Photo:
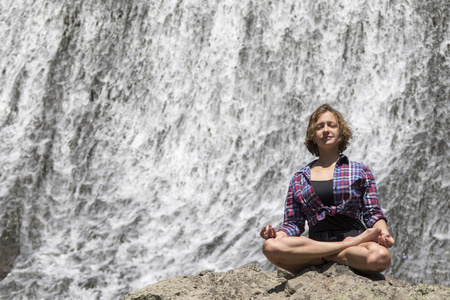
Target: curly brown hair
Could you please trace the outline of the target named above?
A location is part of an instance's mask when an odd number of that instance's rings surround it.
[[[314,141],[315,131],[315,125],[318,119],[323,113],[328,112],[333,113],[337,121],[338,125],[340,138],[339,139],[339,150],[341,154],[350,145],[349,141],[352,137],[352,132],[345,120],[340,112],[333,108],[328,104],[323,104],[313,112],[309,118],[309,122],[306,133],[306,138],[304,143],[306,146],[309,152],[316,156],[319,156],[319,151],[317,145]]]

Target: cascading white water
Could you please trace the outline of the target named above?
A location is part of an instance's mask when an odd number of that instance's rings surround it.
[[[320,103],[329,102],[344,114],[354,130],[354,138],[347,154],[352,159],[369,164],[377,179],[383,207],[389,219],[389,227],[397,242],[392,251],[393,263],[386,273],[414,281],[449,284],[449,171],[449,146],[450,4],[446,0],[420,1],[164,1],[4,1],[0,1],[0,201],[1,232],[0,293],[1,298],[110,299],[170,276],[191,274],[206,269],[225,271],[255,260],[265,269],[271,268],[261,253],[260,226],[281,223],[287,185],[295,171],[313,159],[303,145],[306,118]]]

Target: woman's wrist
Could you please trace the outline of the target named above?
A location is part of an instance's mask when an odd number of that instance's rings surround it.
[[[276,238],[281,238],[289,236],[283,231],[277,231],[276,234]]]

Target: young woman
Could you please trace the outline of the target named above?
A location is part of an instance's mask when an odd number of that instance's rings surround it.
[[[263,252],[269,261],[277,266],[295,274],[307,267],[330,261],[349,266],[366,275],[383,271],[389,266],[391,257],[388,250],[395,242],[389,233],[386,223],[386,219],[379,206],[377,189],[372,173],[366,165],[351,161],[342,153],[347,147],[352,134],[347,124],[340,113],[329,105],[321,105],[310,117],[305,143],[309,151],[318,158],[297,172],[291,180],[285,204],[284,222],[277,232],[271,225],[263,227],[260,234],[264,239]],[[309,237],[299,236],[303,233],[306,220],[309,226]]]

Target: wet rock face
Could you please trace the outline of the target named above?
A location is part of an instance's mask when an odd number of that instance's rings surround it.
[[[1,228],[4,228],[1,232],[0,241],[0,280],[3,280],[11,270],[13,267],[15,259],[19,256],[20,252],[20,242],[19,238],[20,228],[20,215],[18,210],[17,210],[7,212],[2,218],[1,221]]]
[[[134,292],[124,295],[120,300],[198,299],[330,299],[450,299],[450,288],[445,286],[420,284],[415,286],[409,282],[378,274],[369,278],[358,275],[345,266],[329,263],[316,267],[312,267],[295,276],[281,270],[269,272],[260,270],[254,263],[227,272],[219,273],[204,271],[196,275],[182,277],[178,276],[156,283]]]

